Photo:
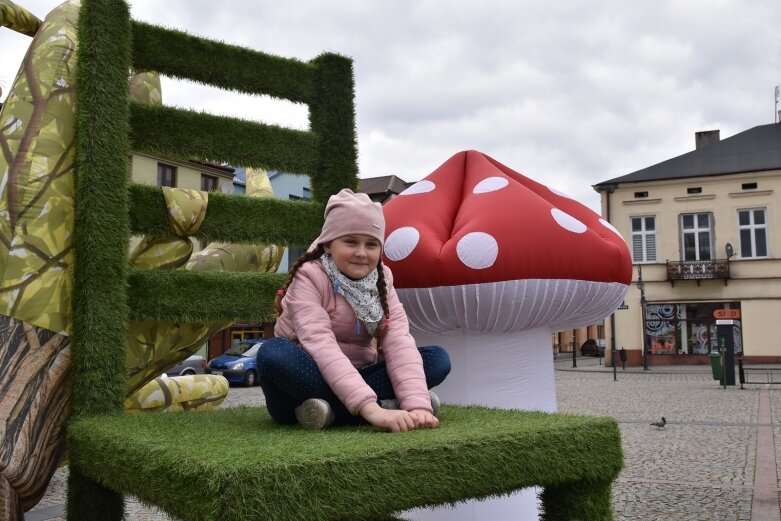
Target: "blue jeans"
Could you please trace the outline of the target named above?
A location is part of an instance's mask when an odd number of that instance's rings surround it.
[[[335,395],[321,374],[313,358],[294,342],[284,338],[277,337],[265,342],[257,353],[257,366],[260,385],[265,396],[268,411],[273,420],[281,424],[296,424],[294,409],[304,401],[311,398],[320,398],[326,400],[331,406],[339,423],[357,424],[364,423],[362,417],[352,415]],[[427,387],[431,388],[441,383],[450,371],[450,360],[446,351],[438,345],[418,348],[422,358]],[[358,371],[368,385],[376,392],[378,400],[395,399],[395,394],[383,359]]]

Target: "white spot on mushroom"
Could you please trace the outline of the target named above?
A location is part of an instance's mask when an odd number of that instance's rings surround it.
[[[551,208],[551,214],[555,221],[563,228],[574,233],[584,233],[587,229],[586,225],[577,219],[557,208]]]
[[[411,186],[407,189],[400,193],[399,195],[409,195],[420,194],[429,192],[433,191],[437,187],[434,183],[428,180],[423,180]]]
[[[491,192],[499,190],[505,187],[509,184],[507,178],[495,176],[484,179],[477,184],[473,189],[473,193],[476,194]]]
[[[557,195],[566,198],[575,200],[571,196],[565,193],[550,187],[547,188],[553,193]]]
[[[498,244],[494,237],[484,232],[473,232],[466,235],[460,239],[457,245],[457,254],[460,260],[467,266],[474,269],[484,269],[493,265],[498,255]]]
[[[618,230],[612,225],[607,221],[601,218],[600,217],[599,221],[601,224],[613,232],[619,237],[623,239],[623,238]]]
[[[416,228],[408,226],[394,230],[387,238],[384,245],[384,251],[388,258],[394,261],[400,261],[410,255],[419,242],[420,234]]]

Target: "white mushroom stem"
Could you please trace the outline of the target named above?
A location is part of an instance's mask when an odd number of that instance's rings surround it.
[[[422,333],[414,335],[419,346],[440,345],[446,348],[451,358],[452,371],[444,383],[434,389],[443,402],[455,404],[476,404],[492,407],[555,412],[557,408],[552,349],[552,338],[550,328],[540,327],[535,329],[503,333],[474,331],[461,328],[443,333]],[[491,519],[538,519],[538,489],[525,489],[509,496],[483,501],[469,501],[448,508],[410,510],[402,514],[403,518],[419,521],[473,521]]]
[[[481,406],[553,412],[557,411],[552,348],[552,332],[546,327],[529,330],[503,333],[474,331],[461,328],[443,333],[415,333],[414,337],[419,346],[440,345],[446,348],[450,356],[452,369],[450,374],[442,384],[435,389],[443,402],[458,404],[477,404]]]

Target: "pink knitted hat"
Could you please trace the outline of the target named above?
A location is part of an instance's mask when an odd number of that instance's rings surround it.
[[[324,214],[325,220],[320,236],[313,242],[309,249],[311,251],[319,245],[343,236],[353,234],[360,234],[369,236],[379,240],[381,247],[384,242],[385,222],[381,204],[373,202],[365,193],[355,193],[349,189],[345,189],[330,197],[326,206]]]

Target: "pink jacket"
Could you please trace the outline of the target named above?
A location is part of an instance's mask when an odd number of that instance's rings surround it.
[[[323,377],[337,396],[352,414],[357,414],[364,405],[377,399],[376,393],[364,382],[357,369],[377,361],[377,351],[371,347],[371,337],[361,322],[360,332],[356,332],[358,320],[351,306],[343,296],[334,292],[329,278],[318,261],[310,261],[301,266],[282,300],[283,311],[275,326],[275,335],[298,343],[315,361]],[[422,409],[432,412],[420,354],[414,340],[409,333],[407,317],[394,289],[390,269],[384,268],[391,322],[388,332],[381,340],[381,346],[394,391],[402,409],[407,410]]]

